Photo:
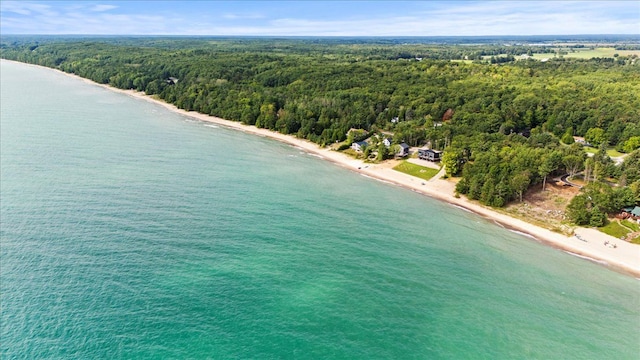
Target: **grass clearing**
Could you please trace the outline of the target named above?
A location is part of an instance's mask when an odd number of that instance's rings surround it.
[[[620,225],[617,221],[612,221],[614,222],[611,222],[607,225],[603,227],[598,228],[600,231],[604,233],[614,237],[618,239],[625,237],[626,237],[626,235],[630,233],[629,229],[626,228]]]
[[[418,165],[405,161],[404,161],[399,164],[392,169],[413,176],[426,180],[429,180],[439,172],[439,170]]]
[[[624,155],[624,154],[619,152],[613,148],[608,148],[606,152],[609,157],[619,157]],[[584,151],[591,154],[595,154],[598,152],[598,148],[587,146],[583,146]]]
[[[621,224],[633,230],[634,231],[640,231],[640,225],[634,221],[625,220],[621,220]]]
[[[624,155],[624,154],[619,152],[613,148],[611,148],[607,150],[607,155],[611,157],[619,157]]]

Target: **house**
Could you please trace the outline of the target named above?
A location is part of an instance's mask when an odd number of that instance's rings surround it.
[[[419,149],[418,152],[418,157],[421,159],[436,162],[441,160],[442,155],[442,151],[435,150],[431,149]]]
[[[392,123],[398,123],[399,121],[399,117],[393,117],[391,120]]]
[[[170,77],[165,81],[170,85],[174,85],[178,83],[179,79],[174,77]]]
[[[369,144],[365,141],[359,141],[361,142],[356,142],[352,143],[351,148],[358,152],[363,152],[364,150],[368,145]]]
[[[633,207],[628,207],[623,209],[620,214],[616,215],[617,218],[622,219],[632,219],[636,220],[640,222],[640,206],[635,206]]]
[[[581,144],[585,146],[593,146],[590,143],[586,142],[586,141],[583,137],[573,136],[574,140],[574,142]]]
[[[401,143],[399,146],[401,147],[396,155],[402,157],[409,155],[410,146],[409,145],[405,143]]]
[[[384,143],[385,147],[389,148],[390,147],[392,143],[392,139],[390,138],[386,138],[383,141],[383,145]]]

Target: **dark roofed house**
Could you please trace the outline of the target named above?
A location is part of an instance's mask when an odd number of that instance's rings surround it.
[[[401,143],[399,146],[401,147],[396,155],[399,156],[403,157],[409,155],[409,151],[410,149],[409,145],[405,143]]]
[[[431,149],[419,149],[418,152],[418,157],[421,159],[436,162],[441,160],[442,155],[442,151],[435,150]]]
[[[361,142],[356,142],[352,143],[351,148],[358,152],[362,152],[368,145],[369,144],[365,141],[359,141]]]

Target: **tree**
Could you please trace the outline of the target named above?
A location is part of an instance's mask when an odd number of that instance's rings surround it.
[[[443,153],[441,161],[445,168],[446,176],[449,177],[455,176],[459,173],[461,169],[460,167],[462,163],[462,150],[456,149],[450,147]]]
[[[584,178],[587,183],[589,183],[590,182],[594,172],[595,172],[595,168],[596,164],[593,158],[594,157],[588,157],[584,164]]]
[[[515,175],[511,178],[511,186],[515,192],[519,195],[520,201],[521,203],[523,200],[523,194],[527,189],[530,183],[530,174],[526,171]]]
[[[569,132],[565,132],[561,139],[561,142],[565,144],[569,145],[575,142],[574,138],[573,137]]]
[[[584,168],[584,157],[579,156],[570,154],[563,157],[562,162],[566,169],[570,177],[574,176],[580,171]]]
[[[365,146],[364,150],[363,151],[363,152],[365,159],[368,159],[370,154],[371,154],[372,148],[371,146]]]
[[[635,150],[640,148],[640,136],[634,136],[625,141],[623,147],[624,152],[629,153],[633,152]]]
[[[600,144],[604,143],[606,140],[605,132],[603,129],[599,128],[591,128],[586,132],[585,137],[585,141],[596,147],[600,146]]]
[[[538,173],[543,179],[543,183],[542,190],[544,191],[545,189],[547,177],[550,173],[557,169],[559,163],[562,155],[558,152],[552,152],[543,157],[542,161],[538,168]]]
[[[589,221],[589,225],[593,227],[601,227],[607,224],[607,218],[606,214],[601,211],[600,210],[598,206],[595,206],[592,210],[591,212]]]
[[[389,149],[383,144],[385,143],[380,143],[378,146],[377,156],[377,160],[380,161],[382,161],[388,158],[389,153]]]
[[[582,194],[577,195],[571,200],[566,209],[567,215],[571,221],[577,225],[585,225],[589,222],[591,218],[590,207],[590,203],[586,194]]]

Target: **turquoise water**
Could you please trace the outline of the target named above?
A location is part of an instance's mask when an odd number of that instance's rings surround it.
[[[1,303],[1,359],[68,358],[87,359],[110,358],[336,358],[340,359],[441,358],[640,359],[640,289],[638,280],[514,234],[476,216],[403,189],[368,179],[290,147],[270,140],[190,120],[156,106],[42,69],[3,62],[1,69],[0,295]]]

